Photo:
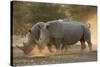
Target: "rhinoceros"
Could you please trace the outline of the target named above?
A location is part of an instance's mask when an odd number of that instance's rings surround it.
[[[91,35],[90,29],[88,25],[87,24],[73,21],[50,21],[46,23],[44,23],[43,27],[41,27],[40,35],[39,44],[41,45],[45,44],[46,45],[50,42],[52,41],[50,40],[53,40],[55,44],[57,49],[61,48],[58,46],[62,45],[61,49],[64,49],[65,46],[77,43],[79,40],[81,44],[81,50],[83,51],[86,47],[85,41],[86,43],[87,41],[90,52],[92,50]]]
[[[26,42],[23,42],[23,46],[22,47],[17,45],[15,46],[18,47],[20,49],[26,54],[30,53],[36,45],[39,47],[39,48],[41,52],[42,48],[38,43],[38,42],[40,35],[40,30],[42,26],[43,28],[44,22],[40,22],[36,23],[36,24],[32,26],[31,30],[29,30],[29,32],[25,35],[27,35],[26,38],[27,38]],[[55,44],[53,40],[49,43],[48,42],[47,48],[48,46],[49,51],[52,52],[52,49],[51,48],[53,44]],[[51,46],[51,44],[52,44],[52,45]]]

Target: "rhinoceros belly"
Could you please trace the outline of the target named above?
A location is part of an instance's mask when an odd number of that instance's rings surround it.
[[[64,37],[64,42],[66,42],[68,44],[73,44],[79,41],[80,41],[81,37],[82,39],[83,34],[83,30],[81,26],[79,25],[75,25],[71,24],[67,25],[69,24],[65,25],[64,24],[63,31],[64,35],[63,33]]]

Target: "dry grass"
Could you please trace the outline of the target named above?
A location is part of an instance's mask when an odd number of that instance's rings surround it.
[[[22,46],[22,44],[23,40],[25,39],[19,36],[17,36],[19,37],[15,36],[13,42],[14,40],[13,45],[14,45],[13,48],[13,58],[12,56],[13,60],[12,58],[13,62],[13,65],[17,66],[22,65],[31,65],[46,64],[51,64],[66,63],[81,62],[98,61],[97,60],[97,49],[96,44],[94,45],[93,43],[93,47],[94,47],[92,52],[89,52],[87,47],[86,50],[83,52],[80,51],[80,43],[78,43],[75,45],[70,46],[67,52],[63,52],[63,54],[58,51],[57,51],[53,48],[54,53],[53,51],[53,53],[49,52],[49,51],[46,46],[44,49],[44,51],[43,49],[41,53],[40,54],[38,47],[37,49],[37,45],[28,55],[26,55],[19,49],[14,46],[17,45]]]

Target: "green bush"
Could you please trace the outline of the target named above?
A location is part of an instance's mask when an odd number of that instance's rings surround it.
[[[32,27],[32,25],[33,25],[38,22],[42,21],[45,22],[53,20],[62,19],[67,19],[81,21],[86,21],[86,18],[91,15],[91,14],[96,13],[96,7],[94,6],[90,6],[92,7],[88,6],[74,5],[59,4],[47,3],[28,2],[22,1],[14,1],[12,2],[13,10],[13,34],[18,35],[24,35],[28,32],[26,31]]]

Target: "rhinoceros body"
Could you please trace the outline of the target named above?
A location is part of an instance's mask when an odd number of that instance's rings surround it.
[[[67,45],[73,44],[79,41],[81,42],[81,46],[82,50],[86,47],[85,42],[87,42],[90,50],[92,50],[91,37],[90,31],[88,25],[83,23],[74,22],[60,21],[49,21],[51,22],[44,23],[44,25],[41,29],[39,42],[42,46],[42,44],[46,44],[49,43],[53,38],[53,40],[55,44],[57,49],[58,49],[60,45],[62,45],[62,49]]]

